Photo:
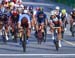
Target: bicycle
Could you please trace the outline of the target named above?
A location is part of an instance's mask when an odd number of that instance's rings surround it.
[[[45,24],[44,29],[44,42],[46,42],[47,32],[46,28],[47,28]]]
[[[22,35],[23,33],[22,38],[22,42],[23,52],[26,52],[26,45],[27,35],[27,31],[29,27],[28,21],[26,17],[24,17],[21,22],[21,26],[22,26],[24,31],[23,31]]]
[[[42,32],[41,27],[42,29],[42,25],[40,23],[38,26],[37,37],[38,44],[41,44],[43,41],[46,42],[46,28],[44,26],[44,32]]]
[[[75,22],[73,22],[72,27],[72,32],[71,32],[73,37],[74,37],[75,31]]]
[[[26,39],[27,37],[26,32],[26,28],[24,26],[24,29],[22,41],[23,52],[26,52]]]
[[[14,40],[13,38],[14,42],[18,43],[17,42],[17,35],[18,31],[17,24],[15,21],[14,26]]]
[[[58,28],[61,28],[59,27],[53,27],[54,29],[54,39],[55,37],[54,42],[57,52],[59,50],[58,39]]]

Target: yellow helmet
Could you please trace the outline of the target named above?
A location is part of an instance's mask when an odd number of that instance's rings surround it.
[[[62,14],[66,14],[66,9],[62,9],[61,13],[62,11]]]
[[[11,3],[8,5],[13,6],[15,5],[14,2],[9,2]]]

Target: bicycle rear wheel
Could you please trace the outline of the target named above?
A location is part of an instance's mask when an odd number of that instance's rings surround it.
[[[43,37],[41,30],[40,30],[37,32],[37,36],[38,44],[41,44]]]
[[[46,42],[46,38],[47,34],[46,27],[44,29],[44,42]]]

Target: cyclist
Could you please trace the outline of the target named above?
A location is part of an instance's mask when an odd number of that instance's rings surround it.
[[[25,13],[20,13],[19,16],[18,27],[20,30],[20,36],[22,40],[22,35],[23,29],[22,25],[25,24],[27,25],[27,30],[26,28],[27,34],[27,39],[26,40],[28,44],[28,39],[30,36],[31,23],[30,18],[30,14],[29,16],[25,10]],[[24,21],[22,21],[24,17],[25,18],[27,19]],[[25,21],[26,21],[26,22],[25,23]],[[22,31],[22,32],[21,33],[21,31]]]
[[[3,28],[6,33],[5,32],[6,40],[8,40],[8,35],[7,37],[8,33],[8,30],[7,32],[8,26],[8,13],[7,8],[3,5],[1,5],[0,10],[0,21],[4,22],[3,23]]]
[[[36,15],[36,30],[35,34],[37,34],[38,28],[39,30],[38,25],[41,24],[42,28],[41,29],[43,36],[44,34],[44,28],[46,23],[46,26],[48,21],[47,16],[44,12],[43,8],[41,6],[40,8]]]
[[[31,5],[27,7],[28,13],[30,15],[31,19],[31,24],[33,31],[34,29],[34,25],[33,14],[33,6]]]
[[[62,9],[60,15],[61,20],[62,20],[65,31],[66,31],[66,24],[68,23],[67,19],[68,13],[67,15],[66,9]]]
[[[12,29],[11,30],[12,38],[16,43],[17,41],[17,33],[18,25],[19,15],[17,9],[13,8],[15,9],[12,9],[10,13],[11,13],[10,18],[11,22],[10,25]]]
[[[39,11],[40,11],[40,7],[36,7],[33,11],[33,15],[32,24],[32,28],[34,31],[36,23],[36,19],[37,17],[36,16]]]
[[[70,24],[70,31],[72,31],[72,27],[73,23],[75,20],[75,9],[74,7],[73,12],[72,10],[70,17],[71,15]]]
[[[50,22],[50,29],[52,33],[52,39],[55,40],[54,35],[54,30],[56,30],[52,27],[61,27],[59,28],[58,29],[58,44],[60,48],[61,46],[61,31],[62,21],[59,19],[58,18],[56,15],[56,13],[54,9],[52,12],[51,10]]]

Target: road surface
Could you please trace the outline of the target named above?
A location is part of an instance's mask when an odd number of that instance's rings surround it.
[[[70,54],[75,54],[75,37],[72,37],[70,32],[69,29],[69,23],[67,26],[67,31],[65,31],[64,39],[62,41],[62,48],[59,48],[59,51],[57,51],[56,52],[55,47],[51,38],[51,35],[49,31],[49,26],[47,29],[47,41],[45,44],[44,42],[40,45],[37,44],[37,41],[35,37],[34,36],[34,31],[32,31],[31,36],[29,39],[29,43],[27,45],[27,49],[25,53],[22,51],[22,46],[18,43],[20,42],[16,43],[10,41],[6,44],[2,44],[4,43],[1,41],[0,42],[0,58],[3,58],[1,57],[6,58],[10,57],[13,58],[18,58],[16,57],[21,58],[21,57],[24,58],[24,57],[28,58],[26,57],[31,58],[29,57],[34,58],[32,57],[39,58],[47,58],[52,57],[50,58],[54,57],[52,58],[56,57],[54,58],[61,58],[59,57],[65,58],[75,58],[75,56],[73,55],[69,55]],[[30,3],[28,4],[29,3],[26,4],[24,1],[23,3],[27,5],[31,5],[35,6],[33,7],[40,6],[44,7],[45,11],[48,16],[48,19],[50,14],[48,13],[53,9],[50,9],[54,6],[56,5],[52,4],[48,4],[44,3],[38,4],[34,3],[34,5],[32,1],[31,4]],[[47,55],[33,56],[25,56],[30,54],[50,54],[52,55]],[[67,55],[68,53],[69,56],[65,56],[61,55],[59,56],[59,54],[62,54]],[[51,7],[51,8],[49,7],[50,5]],[[0,39],[2,39],[1,36]],[[9,41],[11,39],[10,37]],[[14,53],[14,57],[13,55]]]

